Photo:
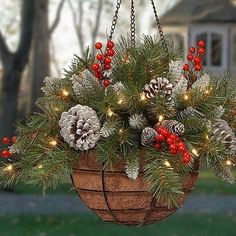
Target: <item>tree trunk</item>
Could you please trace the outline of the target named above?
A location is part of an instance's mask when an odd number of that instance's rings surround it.
[[[0,127],[1,137],[6,136],[10,137],[14,136],[14,124],[17,117],[17,104],[19,88],[20,86],[21,72],[8,70],[8,71],[4,72],[2,79],[8,83],[12,83],[12,81],[15,81],[13,86],[11,86],[11,89],[7,89],[8,85],[4,85],[2,89],[1,96],[1,108]]]
[[[38,98],[42,96],[41,89],[43,85],[43,79],[50,74],[50,62],[49,39],[50,41],[49,34],[48,11],[49,0],[41,0],[36,2],[35,7],[35,17],[34,26],[33,39],[32,64],[32,69],[31,76],[32,74],[31,97],[31,112],[34,112],[38,110],[35,104],[35,102]]]
[[[22,3],[21,14],[20,37],[18,47],[15,53],[11,52],[8,48],[4,37],[0,30],[0,58],[2,62],[3,68],[3,72],[1,94],[0,119],[0,138],[7,136],[11,137],[14,133],[15,123],[17,112],[17,102],[21,79],[22,74],[26,65],[28,62],[29,53],[31,44],[33,26],[34,18],[34,8],[35,0],[23,0]]]

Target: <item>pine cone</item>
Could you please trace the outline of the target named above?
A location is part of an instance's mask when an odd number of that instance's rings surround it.
[[[169,101],[172,99],[173,87],[174,86],[170,83],[168,79],[159,77],[160,78],[156,78],[156,75],[150,82],[150,83],[145,85],[144,88],[144,93],[147,99],[148,98],[155,98],[155,97],[157,94],[162,96],[166,98],[168,102]]]
[[[91,107],[78,105],[73,107],[67,112],[63,112],[60,119],[59,124],[61,130],[60,134],[69,145],[69,146],[74,148],[74,149],[83,151],[94,148],[97,142],[100,138],[100,122],[95,112]]]
[[[227,147],[231,154],[235,154],[236,152],[236,139],[235,135],[233,131],[229,126],[227,122],[221,119],[217,119],[215,123],[212,124],[212,126],[213,136],[218,140],[222,141]]]
[[[146,128],[142,131],[141,138],[141,142],[143,146],[148,147],[153,146],[153,144],[157,135],[157,132],[152,128],[148,127]]]
[[[172,134],[180,135],[184,134],[185,130],[185,128],[183,124],[175,120],[165,120],[164,122],[163,120],[162,126],[169,130],[169,132],[174,133]]]

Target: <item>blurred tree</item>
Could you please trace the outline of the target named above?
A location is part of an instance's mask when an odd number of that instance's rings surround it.
[[[61,12],[64,6],[65,0],[60,1],[57,9],[56,14],[51,26],[49,28],[49,0],[40,0],[36,1],[35,8],[35,16],[33,36],[32,54],[31,59],[32,70],[30,74],[32,78],[31,87],[31,104],[30,108],[31,112],[37,111],[37,106],[36,108],[35,102],[41,95],[41,88],[43,85],[43,80],[45,77],[50,75],[50,39],[52,34],[57,27],[60,21]]]
[[[28,61],[32,38],[33,30],[34,14],[34,8],[35,0],[22,0],[21,13],[20,38],[16,51],[12,52],[9,48],[3,35],[0,30],[0,58],[2,63],[3,69],[1,92],[0,122],[0,136],[12,136],[14,132],[14,124],[16,119],[17,107],[17,102],[20,85],[22,74]]]
[[[86,34],[90,34],[91,38],[91,45],[94,45],[96,41],[99,31],[99,30],[101,19],[102,10],[104,5],[105,0],[90,1],[86,0],[77,0],[77,4],[73,4],[71,0],[67,0],[72,14],[73,19],[73,23],[80,48],[80,51],[83,52],[84,50],[85,42],[84,44],[85,38],[83,34],[83,23],[85,23],[85,13],[84,15],[85,4],[89,2],[89,5],[90,3],[92,7],[96,5],[96,10],[94,20],[94,25],[91,21],[91,16],[90,16],[86,26]],[[91,28],[90,32],[89,33],[88,28]]]

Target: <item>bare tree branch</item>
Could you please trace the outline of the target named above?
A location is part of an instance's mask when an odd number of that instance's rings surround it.
[[[77,12],[72,3],[71,0],[68,0],[69,6],[72,13],[73,20],[73,24],[76,32],[77,37],[80,47],[81,52],[83,52],[84,48],[84,41],[82,31],[83,13],[84,15],[83,7],[83,3],[82,1],[78,1],[78,12],[79,16],[77,16]]]
[[[10,55],[10,53],[4,37],[2,34],[1,30],[0,32],[0,57],[2,61],[2,63],[4,63],[5,64],[7,60]]]
[[[58,25],[60,21],[61,14],[64,4],[66,0],[61,0],[59,4],[57,9],[56,16],[49,30],[49,36],[51,36],[53,32],[54,32]]]
[[[92,33],[92,47],[90,48],[93,48],[93,46],[95,43],[97,36],[100,24],[101,16],[103,5],[103,0],[99,0],[97,14],[96,13],[95,24],[94,29]]]

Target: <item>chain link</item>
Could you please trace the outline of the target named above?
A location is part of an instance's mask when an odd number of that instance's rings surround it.
[[[135,46],[136,40],[136,32],[135,17],[135,11],[134,0],[131,0],[131,17],[130,15],[131,22],[130,27],[131,27],[130,31],[131,29],[131,45],[134,46]]]
[[[153,6],[154,13],[156,20],[160,36],[161,41],[165,51],[166,51],[167,55],[169,56],[169,51],[167,42],[164,35],[162,27],[160,21],[157,11],[154,1],[155,0],[150,0],[151,2],[152,8]]]
[[[110,31],[109,40],[113,40],[112,39],[116,26],[119,14],[119,10],[121,6],[122,0],[117,0],[116,9],[112,22],[111,28]]]

